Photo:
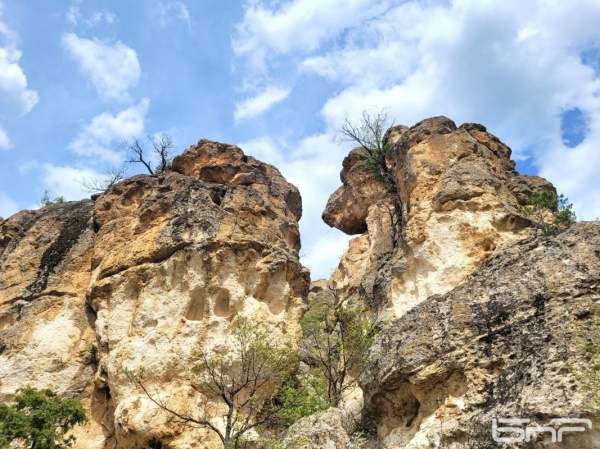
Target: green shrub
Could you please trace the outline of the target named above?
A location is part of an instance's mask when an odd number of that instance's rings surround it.
[[[25,388],[16,397],[13,405],[0,404],[0,449],[7,449],[12,447],[10,443],[21,442],[29,449],[62,449],[71,447],[75,440],[73,436],[67,436],[68,432],[77,424],[83,424],[86,420],[85,414],[80,401],[62,398],[49,390],[37,390],[30,388]]]
[[[558,195],[555,191],[542,191],[532,193],[529,197],[528,204],[521,208],[521,213],[532,221],[546,236],[555,233],[561,229],[567,228],[575,222],[576,216],[573,210],[573,206],[563,194]]]
[[[347,120],[342,127],[341,132],[346,139],[359,145],[361,150],[360,157],[363,163],[372,174],[374,179],[385,184],[390,189],[395,189],[393,176],[387,164],[386,158],[390,150],[389,146],[385,138],[386,131],[391,125],[386,114],[381,111],[375,114],[370,114],[363,110],[362,118],[360,122],[355,124]]]
[[[324,297],[313,299],[301,322],[303,333],[302,347],[310,362],[325,380],[328,400],[332,406],[337,406],[342,398],[344,392],[352,387],[365,369],[367,354],[375,336],[376,330],[374,323],[367,311],[354,308],[349,308],[342,304],[334,289],[330,289],[331,295],[330,300]]]
[[[282,405],[279,416],[283,424],[287,426],[291,425],[301,418],[327,409],[330,405],[327,394],[326,380],[319,371],[311,373],[301,374],[295,378],[290,378],[279,391],[279,399]]]

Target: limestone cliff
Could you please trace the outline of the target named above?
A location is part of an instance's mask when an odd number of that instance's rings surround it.
[[[48,387],[59,392],[83,397],[91,422],[78,432],[77,448],[123,448],[146,447],[151,441],[164,447],[193,448],[202,440],[205,447],[219,447],[212,434],[184,427],[160,411],[127,380],[123,369],[136,371],[143,367],[149,376],[149,388],[158,390],[178,407],[206,407],[208,414],[219,415],[218,407],[209,396],[207,404],[191,403],[195,398],[183,383],[198,347],[227,349],[229,327],[233,318],[240,315],[261,323],[273,334],[289,340],[296,339],[309,281],[307,272],[298,261],[301,202],[299,193],[275,168],[244,155],[238,147],[203,140],[173,161],[173,170],[159,176],[137,176],[120,183],[92,201],[59,204],[18,214],[0,223],[0,400],[7,400],[22,386]]]
[[[600,310],[600,224],[581,223],[556,236],[539,236],[521,208],[532,192],[555,189],[543,178],[518,175],[510,158],[511,150],[479,124],[465,124],[459,127],[446,117],[434,117],[409,128],[402,126],[389,129],[387,165],[394,178],[393,189],[375,180],[353,149],[344,162],[341,177],[343,185],[331,195],[323,216],[326,222],[349,234],[363,233],[349,242],[349,247],[328,283],[345,302],[366,301],[381,329],[370,354],[368,369],[359,380],[364,393],[362,424],[344,422],[345,411],[328,410],[311,426],[307,420],[293,432],[311,438],[313,448],[342,448],[357,429],[366,432],[373,447],[422,449],[502,447],[492,440],[492,418],[523,417],[542,425],[556,417],[579,417],[593,420],[597,430],[566,438],[562,445],[549,442],[549,436],[533,438],[530,447],[592,448],[600,446],[597,395],[587,384],[590,360],[584,349],[596,337]],[[334,423],[335,435],[321,423]]]
[[[497,250],[530,234],[529,221],[519,213],[519,206],[526,203],[529,193],[538,190],[554,190],[553,186],[542,178],[518,175],[510,158],[511,150],[480,125],[465,124],[457,128],[454,122],[444,117],[435,117],[421,122],[410,128],[399,126],[388,131],[387,138],[391,149],[387,162],[395,182],[395,190],[391,191],[373,177],[356,156],[357,150],[352,151],[344,161],[341,177],[343,184],[330,198],[323,216],[326,222],[349,234],[363,233],[351,241],[349,248],[331,279],[336,288],[348,297],[357,294],[366,295],[385,320],[397,318],[431,295],[444,293],[455,287]]]
[[[586,449],[600,447],[597,392],[589,389],[589,348],[598,346],[600,315],[600,224],[578,223],[556,235],[542,236],[522,212],[530,193],[555,190],[545,179],[517,174],[510,149],[479,124],[457,126],[446,117],[434,117],[410,127],[396,126],[385,134],[390,151],[386,163],[394,185],[377,182],[354,149],[343,162],[341,186],[331,197],[322,216],[327,223],[355,236],[330,279],[314,284],[310,295],[333,294],[344,303],[360,303],[376,320],[379,332],[369,352],[367,368],[340,406],[297,421],[280,441],[290,449],[459,449],[503,447],[492,440],[492,419],[521,416],[540,424],[561,416],[592,419],[594,430],[568,436],[560,447],[541,435],[524,447]],[[170,170],[157,176],[133,176],[90,200],[51,205],[35,211],[23,211],[0,222],[0,401],[9,401],[20,387],[30,385],[81,398],[91,421],[76,431],[76,449],[164,449],[221,448],[221,443],[208,431],[186,427],[158,408],[127,379],[125,370],[145,370],[147,386],[176,408],[203,410],[219,426],[224,407],[210,392],[194,393],[186,380],[197,349],[230,351],[232,320],[240,315],[264,326],[275,341],[297,342],[309,292],[309,272],[299,263],[301,202],[299,192],[273,167],[248,156],[235,146],[202,140],[174,160]]]

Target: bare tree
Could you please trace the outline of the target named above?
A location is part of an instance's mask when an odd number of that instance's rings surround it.
[[[406,211],[401,204],[395,177],[387,162],[390,149],[387,137],[388,130],[393,126],[393,122],[389,120],[387,114],[381,111],[371,114],[363,110],[361,119],[356,125],[347,119],[341,129],[341,133],[346,139],[359,145],[361,150],[360,156],[363,163],[372,174],[373,178],[383,183],[392,200],[393,204],[389,209],[392,222],[394,226],[394,244],[401,240],[401,227]]]
[[[363,152],[362,156],[365,164],[376,179],[383,182],[389,187],[394,186],[393,177],[387,165],[386,158],[389,151],[389,147],[385,139],[387,130],[393,125],[389,120],[386,113],[380,111],[373,114],[363,111],[361,120],[357,125],[347,119],[341,129],[341,133],[346,139],[359,145]]]
[[[330,287],[328,295],[322,295],[312,300],[308,310],[302,319],[303,339],[303,352],[308,355],[311,362],[317,366],[327,383],[327,393],[330,404],[334,406],[338,405],[346,391],[355,385],[355,381],[362,373],[366,366],[366,359],[368,350],[372,343],[376,331],[373,321],[364,311],[354,310],[344,307],[334,289]]]
[[[164,134],[157,136],[147,136],[148,141],[152,147],[151,151],[147,151],[143,142],[137,139],[127,145],[130,156],[126,163],[140,164],[143,165],[150,175],[155,175],[164,172],[170,168],[174,146],[173,142],[170,136]],[[157,162],[153,164],[152,159],[156,159]]]
[[[151,391],[145,384],[142,377],[128,373],[129,377],[156,406],[176,418],[178,422],[189,426],[208,429],[217,435],[226,449],[240,449],[245,447],[245,436],[251,430],[276,420],[280,407],[270,399],[274,389],[278,388],[285,379],[289,377],[297,365],[296,356],[291,350],[273,345],[268,335],[243,319],[235,321],[235,329],[232,340],[236,356],[230,357],[201,350],[198,354],[199,361],[191,370],[194,380],[190,385],[193,390],[202,395],[208,392],[225,404],[224,427],[216,425],[205,415],[198,416],[177,410]]]
[[[101,178],[94,178],[84,179],[81,183],[82,187],[90,194],[104,193],[111,189],[114,186],[121,181],[125,179],[125,167],[120,167],[118,168],[113,168],[105,172]]]

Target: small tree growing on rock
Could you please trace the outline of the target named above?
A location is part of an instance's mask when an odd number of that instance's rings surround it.
[[[529,197],[528,204],[521,208],[521,213],[532,221],[538,229],[541,229],[544,235],[550,235],[560,230],[568,227],[575,222],[576,216],[573,210],[573,206],[564,195],[551,191],[533,192]]]
[[[385,138],[387,130],[392,126],[388,119],[387,114],[380,111],[374,114],[363,111],[361,120],[358,124],[353,123],[347,119],[341,129],[341,133],[346,139],[359,145],[362,151],[361,155],[363,162],[372,174],[375,179],[383,183],[389,188],[395,187],[395,183],[392,174],[388,168],[386,158],[390,150],[390,148]]]
[[[247,447],[246,437],[250,431],[275,421],[281,406],[271,399],[273,394],[297,367],[297,355],[288,348],[275,345],[270,337],[263,330],[244,319],[237,319],[233,324],[235,330],[232,337],[233,357],[201,350],[197,354],[198,361],[191,370],[192,381],[190,385],[193,390],[202,395],[211,394],[225,405],[224,426],[217,424],[210,418],[202,413],[197,415],[175,409],[156,393],[151,391],[145,383],[143,373],[137,374],[126,371],[130,380],[135,383],[152,402],[179,422],[188,426],[208,429],[218,436],[225,449],[241,449]]]
[[[101,178],[87,179],[82,181],[82,186],[89,194],[98,194],[105,193],[118,183],[125,179],[125,170],[122,166],[117,168],[113,168],[105,172]]]
[[[16,397],[13,405],[0,404],[0,449],[6,449],[18,447],[25,447],[29,449],[65,449],[71,447],[76,439],[69,433],[74,426],[85,423],[86,417],[81,403],[77,400],[61,398],[50,390],[37,390],[30,388],[24,388]]]
[[[143,142],[137,139],[127,145],[130,156],[126,162],[133,164],[141,164],[147,170],[150,175],[157,175],[166,171],[170,168],[173,156],[174,144],[170,136],[164,134],[156,136],[147,136],[148,141],[152,147],[150,151],[147,151]]]
[[[329,403],[334,406],[339,405],[344,393],[355,384],[355,380],[364,372],[368,350],[372,344],[376,331],[373,320],[363,311],[345,307],[340,301],[334,289],[330,289],[330,297],[320,296],[313,299],[301,322],[304,335],[302,347],[303,351],[308,357],[310,362],[316,366],[321,375],[325,378]]]
[[[65,202],[64,198],[61,196],[57,196],[59,197],[52,198],[49,190],[44,190],[42,197],[40,200],[40,206],[42,207],[46,207],[53,204],[61,204]]]

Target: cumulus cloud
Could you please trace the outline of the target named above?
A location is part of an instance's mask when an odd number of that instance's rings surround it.
[[[310,267],[313,279],[329,276],[338,264],[339,258],[350,237],[321,223],[321,214],[329,196],[340,184],[339,175],[342,160],[347,153],[346,145],[335,138],[334,133],[325,133],[302,139],[294,145],[267,136],[263,136],[239,144],[245,153],[276,166],[288,180],[299,188],[303,199],[303,213],[300,225],[302,244],[301,254],[303,263]]]
[[[6,218],[12,215],[18,211],[18,207],[15,201],[7,194],[1,191],[0,192],[0,218]]]
[[[97,39],[90,39],[82,38],[73,33],[63,34],[62,40],[63,46],[70,56],[77,62],[82,73],[92,84],[102,99],[122,102],[130,100],[129,90],[136,86],[139,82],[141,70],[136,51],[120,42],[110,43],[104,42]]]
[[[269,86],[264,91],[253,97],[247,99],[237,104],[234,113],[235,122],[255,117],[265,112],[274,105],[286,99],[289,95],[291,91],[288,89],[275,86]]]
[[[85,167],[65,166],[49,164],[43,164],[43,174],[42,178],[43,186],[50,192],[52,197],[62,197],[68,201],[81,199],[90,196],[84,184],[94,181],[98,181],[102,179],[102,175],[95,171],[94,169]]]
[[[247,1],[243,20],[237,27],[237,32],[233,40],[233,50],[239,56],[245,56],[255,65],[261,65],[269,52],[286,53],[297,51],[304,52],[317,49],[324,39],[334,37],[346,28],[359,24],[364,20],[385,10],[389,1],[357,0],[295,0],[273,8],[263,1]]]
[[[28,80],[22,68],[19,63],[22,55],[16,44],[16,35],[3,20],[2,11],[2,4],[0,1],[0,120],[9,117],[20,117],[30,112],[40,100],[37,92],[28,88]],[[7,149],[13,146],[5,130],[0,125],[0,149]]]
[[[28,84],[26,76],[19,64],[21,56],[21,52],[14,48],[8,47],[0,47],[0,108],[2,115],[21,116],[31,111],[38,102],[39,98],[37,92],[28,89]]]
[[[149,107],[150,102],[148,98],[144,98],[140,102],[113,115],[106,112],[95,117],[83,128],[74,141],[69,144],[69,149],[81,156],[88,157],[96,157],[110,163],[116,164],[122,162],[123,154],[114,148],[126,142],[143,134],[145,118]]]
[[[260,66],[274,82],[280,82],[278,74],[295,73],[295,82],[309,82],[307,75],[322,77],[335,84],[323,101],[321,112],[326,135],[332,135],[346,118],[357,119],[364,109],[384,109],[396,122],[411,125],[426,117],[443,114],[459,122],[473,121],[482,123],[512,147],[516,158],[529,160],[574,202],[578,215],[584,219],[600,216],[600,186],[597,175],[600,170],[600,151],[595,143],[600,137],[600,57],[595,60],[593,56],[600,54],[600,3],[596,0],[576,0],[569,2],[532,0],[525,9],[519,0],[392,1],[366,0],[340,3],[334,0],[290,0],[276,3],[257,0],[248,3],[232,46],[241,63],[246,63],[250,69]],[[589,123],[587,134],[576,148],[566,148],[561,137],[561,114],[572,108],[580,109]],[[319,167],[330,162],[329,155],[318,153],[307,157],[311,167]],[[327,227],[316,223],[302,235],[313,240]],[[310,186],[302,186],[305,205],[313,201]],[[332,174],[310,170],[311,179]],[[291,84],[288,75],[284,82]]]

